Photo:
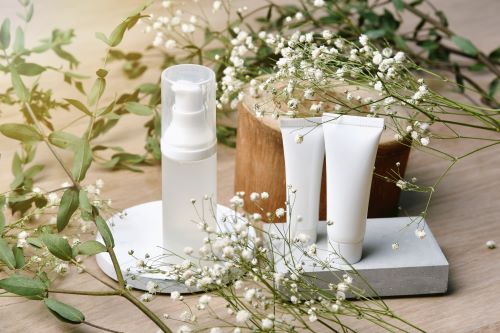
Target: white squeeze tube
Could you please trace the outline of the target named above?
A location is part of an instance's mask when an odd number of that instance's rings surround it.
[[[319,205],[321,181],[324,158],[324,153],[323,130],[321,124],[321,117],[311,117],[307,118],[281,118],[280,124],[283,142],[287,192],[287,199],[291,211],[287,211],[287,230],[292,238],[300,234],[306,235],[310,242],[315,242],[317,237],[317,228],[319,217]]]
[[[217,195],[217,146],[215,118],[215,74],[211,69],[198,65],[185,64],[170,67],[163,71],[161,78],[162,112],[162,133],[161,140],[162,162],[163,243],[164,249],[183,256],[184,247],[192,247],[195,251],[203,245],[203,240],[207,235],[203,228],[209,226],[215,229],[214,215],[216,211]],[[180,257],[170,256],[166,262],[175,264],[181,261]]]
[[[384,127],[384,118],[378,118],[331,114],[325,113],[323,117],[323,128],[325,141],[327,185],[327,219],[329,223],[327,229],[329,245],[329,249],[334,251],[350,264],[361,261],[363,242],[365,233],[370,191],[374,165],[379,141]]]

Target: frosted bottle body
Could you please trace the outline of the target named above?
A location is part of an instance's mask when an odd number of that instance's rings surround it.
[[[203,239],[208,236],[203,227],[204,223],[214,229],[217,197],[216,193],[217,185],[217,153],[208,158],[198,161],[177,161],[162,155],[162,172],[163,176],[162,185],[163,223],[163,247],[170,252],[182,255],[185,247],[192,247],[196,252],[203,244]],[[171,256],[164,261],[172,264],[178,263],[182,260],[175,256]]]

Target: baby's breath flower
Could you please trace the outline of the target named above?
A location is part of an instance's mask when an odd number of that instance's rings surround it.
[[[218,0],[217,0],[213,2],[212,7],[212,8],[214,12],[219,10],[221,8],[222,4],[222,2]]]
[[[398,63],[400,63],[404,61],[405,59],[405,53],[400,51],[399,53],[398,51],[394,57],[394,60]]]
[[[420,139],[420,143],[424,146],[427,146],[429,143],[430,142],[429,137],[423,137]]]
[[[407,182],[403,180],[399,180],[396,182],[396,186],[403,190],[405,190],[407,187]]]
[[[151,294],[149,293],[145,293],[140,296],[140,300],[143,302],[150,302],[153,298],[154,296]]]
[[[159,287],[158,284],[152,281],[148,281],[146,288],[150,294],[155,294],[158,290]]]
[[[323,7],[325,4],[324,0],[314,0],[314,6],[319,7]]]
[[[263,192],[261,194],[260,193],[261,199],[266,200],[269,198],[269,193],[267,192]]]
[[[366,46],[368,42],[368,37],[366,35],[362,34],[361,36],[360,34],[359,41],[362,46]]]
[[[304,141],[304,137],[302,135],[298,134],[295,137],[295,143],[299,144],[303,142]]]
[[[392,245],[392,249],[394,250],[398,250],[399,248],[399,243],[398,242],[394,242]]]
[[[417,228],[415,231],[415,235],[420,239],[422,239],[426,237],[426,231],[421,228]]]
[[[486,243],[487,248],[492,249],[496,248],[496,244],[494,240],[488,240]]]
[[[252,192],[250,195],[250,200],[254,202],[260,199],[260,194],[256,192]]]
[[[240,323],[244,323],[246,322],[250,319],[251,315],[247,310],[241,310],[237,312],[236,317],[236,322]]]
[[[268,331],[272,329],[274,327],[274,323],[271,319],[267,318],[264,318],[261,323],[262,328],[264,331]],[[315,1],[319,1],[320,0],[315,0]],[[324,0],[321,0],[322,1]]]
[[[176,300],[182,300],[182,295],[181,297],[180,292],[176,291],[174,291],[170,294],[170,298],[175,301]]]
[[[187,325],[183,325],[178,328],[177,333],[190,333],[192,332],[192,328]]]
[[[67,274],[69,270],[69,266],[68,264],[63,262],[64,263],[59,263],[54,269],[54,271],[58,274],[63,276]]]

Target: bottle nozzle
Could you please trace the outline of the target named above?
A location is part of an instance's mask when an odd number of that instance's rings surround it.
[[[199,85],[193,83],[188,81],[180,80],[173,85],[172,89],[175,94],[175,107],[178,111],[183,112],[194,112],[202,110],[203,106],[203,96],[202,91]]]

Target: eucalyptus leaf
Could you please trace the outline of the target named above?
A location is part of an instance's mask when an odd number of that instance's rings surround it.
[[[28,8],[28,10],[26,14],[25,20],[29,23],[31,20],[33,16],[34,10],[34,6],[35,5],[31,4],[30,5]]]
[[[459,49],[466,53],[467,54],[474,56],[478,54],[478,50],[477,49],[474,45],[469,39],[456,35],[455,35],[451,37],[452,42],[459,47]]]
[[[41,239],[33,237],[28,237],[26,240],[28,243],[29,244],[37,248],[42,248],[44,244]]]
[[[109,228],[108,224],[106,222],[101,216],[97,216],[96,220],[95,221],[97,228],[102,237],[107,248],[113,248],[114,246],[114,240],[110,229]]]
[[[26,102],[29,100],[29,96],[30,94],[28,90],[24,84],[18,72],[13,68],[11,68],[11,81],[17,96],[22,102]]]
[[[21,248],[14,246],[12,249],[15,259],[15,268],[18,269],[24,267],[25,263],[25,259],[24,255],[23,248]]]
[[[90,116],[92,116],[92,112],[81,102],[75,99],[65,98],[64,100],[66,101],[73,106],[77,108],[77,109]]]
[[[88,104],[91,106],[95,105],[97,101],[102,95],[104,91],[106,85],[106,81],[102,78],[98,77],[94,83],[88,95]]]
[[[95,255],[99,253],[106,252],[107,250],[106,246],[99,242],[94,240],[89,240],[77,246],[77,250],[78,254],[88,255],[91,256]]]
[[[82,211],[89,213],[92,213],[92,207],[90,203],[88,198],[87,191],[81,189],[79,193],[79,205]]]
[[[44,303],[50,311],[53,314],[61,321],[73,324],[79,324],[85,321],[84,315],[77,309],[71,306],[56,300],[52,298],[45,298]]]
[[[24,173],[24,176],[27,178],[32,178],[35,176],[44,169],[45,166],[41,164],[36,164],[27,169]]]
[[[14,274],[4,279],[0,280],[0,287],[8,292],[21,296],[40,299],[45,297],[47,293],[47,287],[41,280],[37,279],[31,279],[20,275]]]
[[[75,212],[79,205],[78,199],[79,193],[75,188],[68,188],[63,194],[61,198],[60,205],[57,215],[57,227],[58,231],[62,231],[65,228],[74,212]]]
[[[7,242],[2,238],[0,238],[0,261],[7,265],[10,269],[14,269],[16,265],[16,261],[13,253]]]
[[[31,143],[39,141],[43,139],[42,135],[34,128],[30,125],[17,123],[8,123],[0,125],[0,132],[7,137],[27,143]]]
[[[86,173],[92,161],[92,151],[88,141],[82,140],[81,145],[76,149],[75,156],[73,164],[72,174],[77,181],[80,181],[85,178]]]
[[[4,212],[5,202],[5,197],[2,195],[0,195],[0,238],[3,233],[3,232],[5,225],[5,216]]]
[[[25,41],[24,32],[22,28],[17,26],[16,31],[14,45],[13,47],[15,52],[19,52],[24,50],[25,46]]]
[[[153,110],[151,107],[135,102],[127,102],[125,105],[125,110],[129,111],[131,113],[142,116],[149,116],[153,114]]]
[[[24,176],[21,158],[20,157],[18,153],[16,152],[12,160],[12,166],[11,168],[13,176],[14,174],[14,179],[10,186],[12,189],[16,189],[22,185],[24,181]]]
[[[73,258],[72,254],[72,250],[67,240],[58,235],[54,234],[44,234],[41,238],[43,242],[48,249],[51,254],[60,259],[65,261],[69,261]]]
[[[10,22],[9,18],[5,18],[1,26],[0,31],[0,48],[4,50],[5,50],[9,47],[11,38],[10,26]]]
[[[500,61],[500,47],[497,48],[491,52],[490,53],[488,56],[491,60],[498,62]]]
[[[499,78],[495,78],[495,79],[491,81],[488,87],[488,95],[492,98],[495,96],[500,86],[500,82]]]
[[[399,11],[403,11],[405,9],[403,0],[392,0],[392,2],[395,8]]]
[[[36,76],[42,73],[46,70],[46,68],[40,65],[33,63],[22,63],[17,66],[17,71],[20,75],[29,76]]]
[[[54,131],[50,133],[48,138],[50,143],[60,148],[75,151],[82,145],[82,139],[72,134],[66,132],[60,131]]]

